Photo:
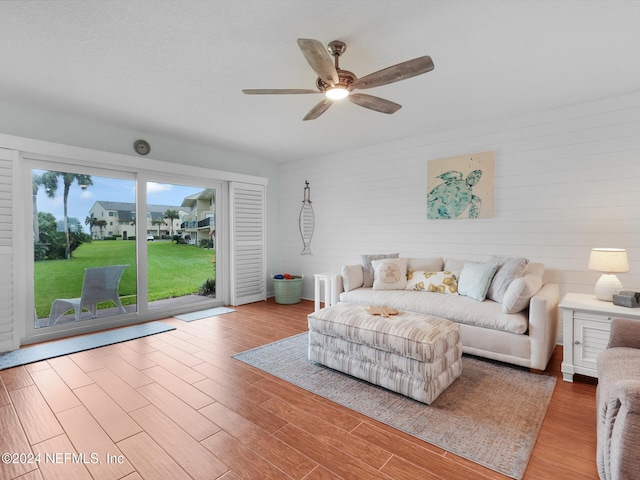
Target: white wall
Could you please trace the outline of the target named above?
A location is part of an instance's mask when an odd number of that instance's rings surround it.
[[[499,120],[488,120],[481,124],[281,165],[280,188],[281,271],[305,275],[302,297],[313,298],[313,272],[338,271],[343,264],[358,264],[362,253],[398,252],[403,256],[439,256],[482,260],[493,254],[521,256],[545,263],[561,286],[561,292],[591,292],[599,274],[586,269],[591,247],[622,247],[628,250],[631,272],[618,275],[626,289],[640,290],[640,91],[634,94]],[[493,219],[426,220],[426,165],[428,160],[484,151],[495,151],[495,210]],[[302,240],[297,226],[305,179],[310,182],[316,225],[311,247],[313,256],[301,256]],[[393,117],[380,116],[380,125],[392,124]]]

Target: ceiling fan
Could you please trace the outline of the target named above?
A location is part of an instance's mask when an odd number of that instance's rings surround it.
[[[339,57],[346,51],[346,43],[336,40],[329,43],[327,48],[318,40],[301,38],[297,40],[298,45],[310,65],[318,76],[316,83],[316,89],[243,89],[244,94],[325,94],[324,98],[309,111],[303,120],[312,120],[317,118],[322,114],[337,100],[348,98],[352,103],[369,109],[388,114],[392,114],[401,108],[399,104],[379,97],[360,93],[351,93],[355,90],[361,90],[385,85],[426,73],[434,69],[433,60],[428,56],[423,56],[400,63],[359,78],[352,72],[339,68]]]

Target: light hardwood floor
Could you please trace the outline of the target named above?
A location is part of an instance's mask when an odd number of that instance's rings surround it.
[[[313,310],[312,302],[304,301],[296,305],[277,305],[271,300],[238,307],[236,312],[189,323],[173,319],[163,320],[177,328],[173,331],[58,358],[0,372],[0,451],[23,455],[14,463],[0,463],[0,479],[100,479],[154,480],[209,479],[400,479],[501,479],[505,477],[270,376],[229,357],[233,354],[307,330],[306,315]],[[560,374],[561,350],[559,346],[545,374],[558,376],[557,385],[524,479],[598,479],[595,462],[595,386],[585,378],[575,383],[563,382]]]

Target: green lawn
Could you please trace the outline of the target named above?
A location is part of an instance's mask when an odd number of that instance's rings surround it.
[[[34,262],[35,292],[35,308],[39,318],[48,317],[52,302],[57,298],[72,298],[80,296],[85,268],[121,264],[131,265],[124,272],[120,284],[119,291],[123,305],[136,303],[136,250],[134,241],[94,241],[81,245],[73,254],[73,258],[69,260],[55,260]],[[215,278],[215,250],[207,250],[191,245],[183,245],[168,241],[148,242],[149,301],[182,296],[196,293],[201,284],[208,278]],[[114,306],[111,302],[105,306]]]

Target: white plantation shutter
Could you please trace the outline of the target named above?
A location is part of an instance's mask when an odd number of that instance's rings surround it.
[[[233,306],[257,301],[266,300],[266,251],[265,186],[259,185],[230,182],[229,186],[230,198],[230,227],[231,259],[230,263],[231,283],[230,301]]]
[[[14,271],[13,264],[13,194],[13,157],[15,152],[0,148],[0,272],[3,272],[0,276],[0,353],[14,349],[13,298],[14,291],[13,286]]]

